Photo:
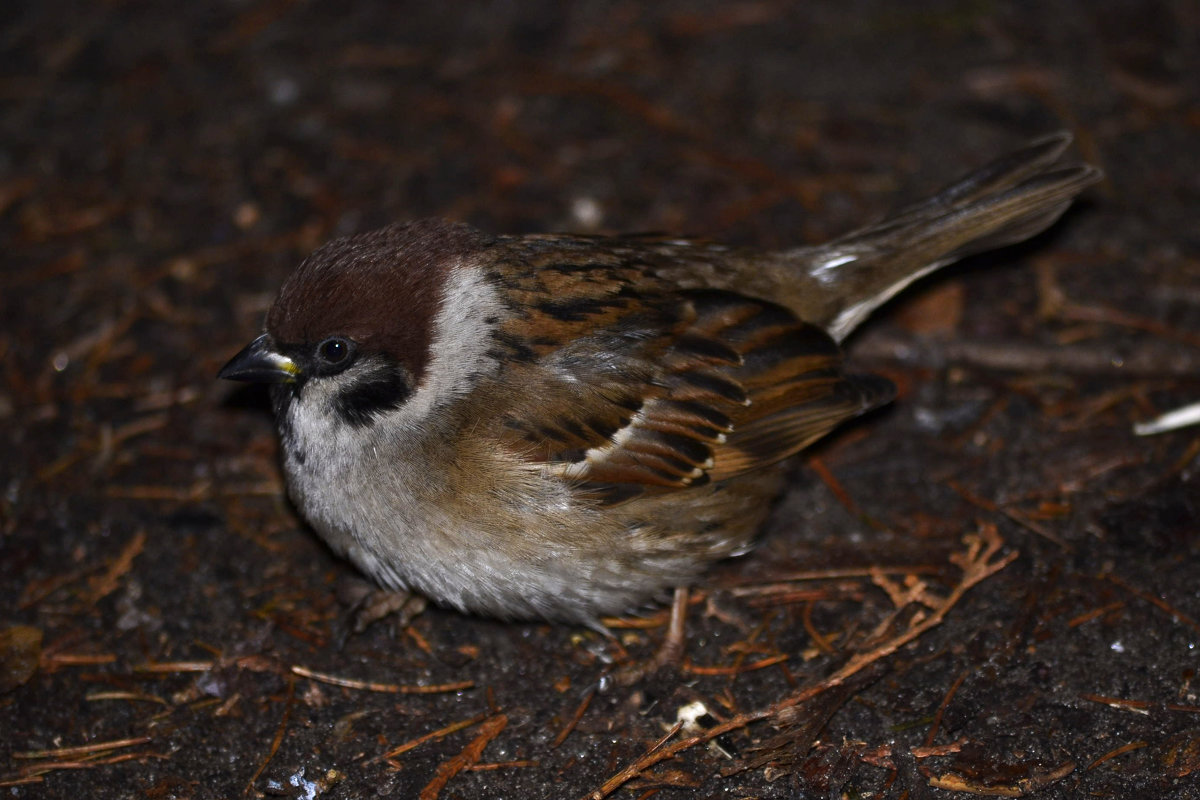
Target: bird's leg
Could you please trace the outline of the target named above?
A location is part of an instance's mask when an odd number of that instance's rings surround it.
[[[679,665],[684,652],[687,609],[689,598],[688,587],[675,587],[667,631],[664,639],[655,655],[647,662],[621,670],[616,676],[618,684],[627,686],[635,684],[645,677],[665,667]]]
[[[689,598],[689,592],[687,587],[676,587],[674,592],[667,633],[658,651],[651,662],[652,669],[656,670],[665,666],[678,666],[684,653],[686,621]]]

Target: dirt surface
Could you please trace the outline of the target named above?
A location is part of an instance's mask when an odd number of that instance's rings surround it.
[[[1039,4],[846,2],[792,10],[787,3],[560,3],[58,2],[5,9],[0,86],[0,302],[0,786],[5,797],[220,798],[951,797],[981,794],[1051,798],[1200,797],[1200,596],[1197,592],[1200,428],[1136,437],[1133,424],[1200,400],[1200,137],[1198,8],[1189,2],[1051,2]],[[663,613],[613,622],[616,641],[570,626],[497,623],[432,608],[404,627],[392,618],[348,635],[339,590],[355,578],[300,521],[284,497],[266,396],[214,380],[218,367],[256,333],[275,288],[306,252],[333,236],[430,214],[462,219],[494,232],[660,230],[770,248],[822,240],[872,219],[1035,135],[1066,128],[1078,137],[1073,157],[1099,164],[1109,176],[1050,233],[928,279],[876,317],[847,347],[855,369],[887,374],[902,390],[892,407],[846,428],[795,464],[794,478],[755,554],[717,568],[693,595],[685,666],[620,688],[613,669],[649,658],[663,637]],[[677,731],[680,709],[696,702],[708,713]]]

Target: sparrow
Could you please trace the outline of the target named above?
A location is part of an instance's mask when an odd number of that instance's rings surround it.
[[[491,235],[461,223],[427,218],[329,242],[311,254],[286,280],[265,319],[265,331],[224,366],[219,378],[269,383],[289,494],[302,515],[335,551],[388,589],[415,592],[461,611],[507,619],[537,618],[599,626],[600,616],[629,612],[691,583],[713,562],[747,552],[785,480],[784,461],[841,424],[892,400],[895,388],[885,379],[846,371],[839,344],[883,303],[919,277],[965,256],[1026,239],[1051,225],[1100,172],[1088,165],[1054,166],[1071,138],[1058,133],[1032,142],[893,216],[823,245],[767,253],[666,236]]]

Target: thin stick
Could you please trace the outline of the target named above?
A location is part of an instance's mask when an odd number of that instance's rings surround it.
[[[13,753],[12,757],[18,759],[67,758],[99,752],[144,744],[151,742],[152,738],[147,736],[116,740],[71,747]]]
[[[945,710],[971,670],[966,668],[959,674],[946,693],[936,711],[924,743],[924,747],[928,748],[933,746],[933,742],[941,723]]]
[[[268,753],[244,788],[243,794],[250,794],[253,790],[254,784],[278,751],[284,737],[290,718],[293,702],[295,686],[295,679],[289,676],[287,696],[283,715]]]
[[[157,673],[164,673],[168,674],[184,672],[209,672],[215,667],[215,661],[180,661],[178,662],[147,662],[134,667],[134,672]]]
[[[589,706],[596,692],[596,687],[592,686],[586,693],[582,701],[576,709],[568,723],[559,733],[551,744],[550,749],[557,749],[567,738],[576,727]]]
[[[367,762],[385,761],[419,746],[429,741],[439,739],[458,731],[472,726],[482,721],[488,717],[488,713],[482,713],[468,719],[456,722],[400,745]]]
[[[1103,577],[1171,615],[1174,620],[1185,624],[1200,633],[1200,623],[1183,613],[1179,611],[1163,600],[1139,589],[1131,585],[1121,578],[1110,573],[1103,576]]]
[[[1085,768],[1088,772],[1110,759],[1147,746],[1147,742],[1138,740],[1130,742],[1106,753],[1095,760]]]
[[[786,654],[781,653],[776,655],[766,657],[748,664],[736,664],[728,666],[707,666],[694,664],[690,660],[686,661],[682,667],[683,671],[693,674],[714,676],[725,675],[734,675],[766,668],[786,661],[791,657]]]
[[[453,777],[463,770],[477,764],[485,748],[507,725],[507,715],[499,714],[485,721],[477,736],[457,755],[439,765],[434,777],[422,790],[419,796],[421,800],[436,800],[440,792]]]
[[[474,681],[465,681],[427,686],[400,685],[356,680],[310,670],[298,665],[293,665],[290,671],[296,675],[324,683],[341,687],[383,693],[406,694],[427,694],[451,692],[474,688]]]

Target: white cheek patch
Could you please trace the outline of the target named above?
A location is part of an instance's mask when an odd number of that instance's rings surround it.
[[[353,431],[342,416],[335,411],[334,395],[337,387],[325,379],[309,380],[298,398],[290,404],[287,411],[288,423],[287,429],[291,431],[291,437],[297,449],[296,455],[302,456],[306,462],[315,457],[324,463],[337,463],[354,452]]]
[[[480,270],[459,265],[450,271],[444,290],[440,308],[434,320],[434,328],[430,346],[430,359],[421,384],[411,398],[397,413],[414,422],[424,419],[435,407],[467,393],[473,386],[479,373],[494,371],[497,365],[487,354],[492,345],[491,334],[497,319],[508,314],[495,289]]]

